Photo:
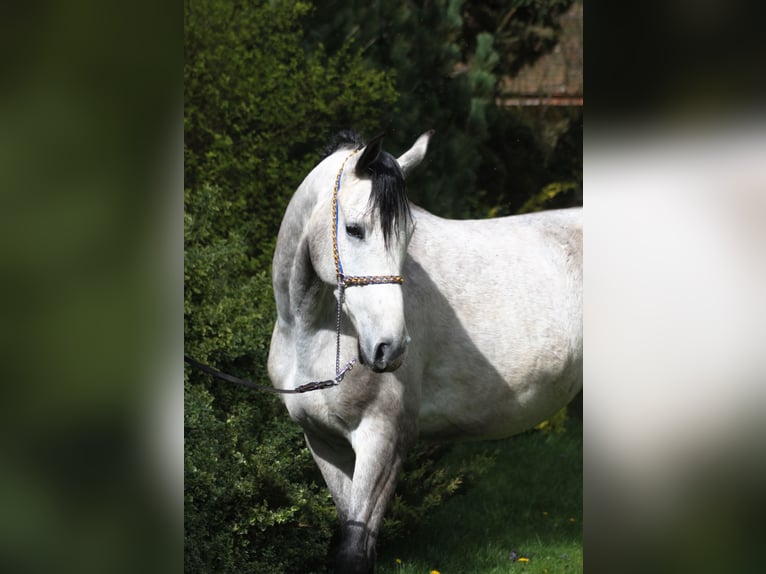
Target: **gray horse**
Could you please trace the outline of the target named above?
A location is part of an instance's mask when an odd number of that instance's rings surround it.
[[[356,133],[346,132],[297,189],[282,220],[273,261],[273,284],[278,314],[271,343],[268,367],[273,386],[285,390],[328,377],[335,362],[332,386],[315,392],[282,396],[290,415],[302,427],[309,448],[333,496],[343,531],[335,570],[344,574],[374,572],[376,538],[407,452],[418,438],[442,441],[506,437],[529,429],[568,403],[582,387],[582,209],[573,209],[485,220],[447,220],[408,203],[403,179],[424,158],[431,132],[422,135],[409,150],[396,159],[381,149],[380,138],[363,146]]]

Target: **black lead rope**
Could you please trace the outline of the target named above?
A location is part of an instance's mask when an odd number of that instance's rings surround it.
[[[313,381],[292,389],[281,389],[256,383],[230,375],[204,364],[184,355],[184,361],[191,366],[222,380],[246,386],[259,391],[275,394],[300,394],[311,391],[323,389],[335,386],[339,384],[347,372],[352,368],[355,361],[350,361],[343,370],[336,375],[335,379],[331,379],[322,381]]]

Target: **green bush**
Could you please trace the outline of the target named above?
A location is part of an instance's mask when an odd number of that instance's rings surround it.
[[[429,515],[448,498],[466,487],[488,472],[494,463],[494,456],[485,452],[478,452],[455,466],[446,465],[445,459],[453,449],[453,445],[420,443],[408,455],[395,495],[384,520],[382,539],[387,542],[403,538],[428,519]]]
[[[186,427],[185,472],[185,572],[244,572],[261,573],[324,572],[328,546],[335,527],[335,511],[326,489],[317,482],[314,464],[304,446],[299,429],[283,417],[274,416],[270,396],[239,400],[226,414],[217,412],[212,394],[202,384],[187,384],[185,388]]]
[[[320,45],[304,46],[301,19],[312,10],[310,3],[291,1],[194,0],[185,2],[184,122],[185,138],[184,280],[185,352],[193,358],[267,385],[266,362],[275,313],[270,278],[270,262],[281,217],[294,189],[314,164],[329,132],[351,125],[372,129],[377,109],[390,106],[396,96],[386,75],[366,67],[359,54],[344,46],[329,56]],[[187,370],[185,381],[185,572],[325,572],[328,549],[336,527],[335,508],[303,441],[300,429],[289,420],[279,399],[210,379],[207,375]]]

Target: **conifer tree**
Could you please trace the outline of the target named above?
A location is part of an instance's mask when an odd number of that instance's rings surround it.
[[[361,48],[366,61],[390,74],[400,95],[395,108],[380,111],[380,128],[388,133],[387,145],[394,153],[405,148],[413,135],[434,128],[436,133],[424,164],[408,183],[410,198],[440,215],[460,218],[493,214],[507,214],[541,189],[546,181],[546,156],[534,129],[519,114],[496,107],[497,82],[504,74],[515,73],[523,65],[532,62],[555,45],[557,38],[556,18],[573,0],[514,0],[507,2],[484,0],[347,1],[317,0],[318,10],[312,15],[309,36],[329,47],[348,40]]]

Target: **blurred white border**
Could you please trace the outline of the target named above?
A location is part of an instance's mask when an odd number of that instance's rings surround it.
[[[663,520],[691,516],[712,497],[735,498],[736,483],[764,471],[766,461],[766,122],[751,120],[734,126],[586,131],[584,158],[585,247],[584,325],[586,350],[584,371],[585,509],[597,515],[603,500],[588,486],[608,484],[614,496],[615,510],[631,513],[631,519],[653,528]]]

